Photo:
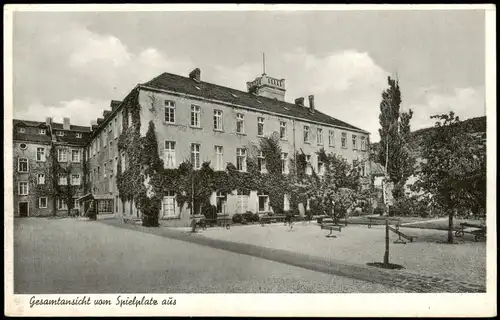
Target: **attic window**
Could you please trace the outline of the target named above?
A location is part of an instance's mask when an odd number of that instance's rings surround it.
[[[237,95],[232,93],[231,95],[236,98],[237,97],[239,97]]]
[[[64,132],[62,131],[57,131],[56,135],[57,133],[57,136],[64,136]]]
[[[22,128],[18,128],[18,132],[21,133],[25,133],[25,128],[21,127]]]
[[[196,89],[201,91],[201,88],[197,86],[195,86]]]
[[[76,133],[76,138],[82,138],[82,134],[80,133]]]

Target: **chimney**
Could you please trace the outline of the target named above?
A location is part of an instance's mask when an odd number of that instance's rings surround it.
[[[299,106],[304,106],[304,97],[300,97],[295,99],[295,104]]]
[[[49,128],[51,126],[52,122],[52,118],[50,117],[46,117],[46,124]]]
[[[70,130],[70,118],[66,117],[64,117],[63,120],[63,129],[66,130]]]
[[[314,100],[314,95],[309,95],[308,98],[309,98],[309,102],[310,112],[313,113],[314,113],[315,109]]]
[[[193,70],[189,73],[189,78],[190,78],[197,82],[200,82],[201,74],[201,70],[198,68],[197,68]]]

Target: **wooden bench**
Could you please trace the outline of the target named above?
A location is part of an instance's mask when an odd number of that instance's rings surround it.
[[[460,223],[460,227],[459,229],[455,231],[455,236],[460,237],[464,236],[465,234],[466,233],[474,235],[474,239],[476,242],[479,241],[485,241],[486,239],[486,226],[482,225],[467,223]]]
[[[386,219],[389,220],[389,223],[395,223],[397,229],[399,228],[401,221],[399,218],[394,218],[376,217],[368,217],[369,222],[368,223],[368,228],[371,228],[373,222],[378,221],[385,221]]]
[[[324,223],[326,224],[321,224],[320,226],[322,230],[325,229],[330,231],[330,233],[325,237],[331,238],[335,238],[338,236],[333,235],[333,231],[336,231],[341,232],[342,226],[336,224],[330,223]]]
[[[125,217],[124,215],[123,220],[123,222],[126,223],[131,222],[135,224],[136,222],[141,221],[142,221],[142,219],[137,217]]]
[[[228,216],[220,216],[222,217],[217,217],[216,221],[218,225],[222,226],[220,227],[225,227],[226,229],[230,229],[231,223],[232,223],[232,219]]]
[[[264,226],[265,223],[269,224],[273,222],[282,222],[285,220],[286,216],[284,215],[276,215],[268,216],[270,215],[265,215],[261,217],[260,216],[260,220],[261,226]]]

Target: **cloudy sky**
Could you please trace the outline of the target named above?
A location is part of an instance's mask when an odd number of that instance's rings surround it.
[[[108,108],[111,99],[120,100],[136,85],[165,72],[187,75],[195,67],[200,67],[202,80],[244,90],[247,82],[262,74],[262,52],[266,52],[266,70],[268,75],[286,79],[287,91],[285,99],[291,103],[297,97],[314,94],[317,108],[332,116],[372,132],[372,141],[378,141],[378,118],[381,93],[387,86],[387,76],[397,74],[400,82],[404,110],[413,109],[412,128],[416,129],[433,125],[428,116],[453,110],[463,119],[485,115],[485,48],[484,11],[434,11],[314,11],[220,12],[110,12],[92,13],[18,12],[14,14],[13,59],[14,118],[42,120],[50,115],[60,122],[65,115],[71,117],[72,124],[88,125]]]

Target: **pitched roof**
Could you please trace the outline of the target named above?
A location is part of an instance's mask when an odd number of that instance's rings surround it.
[[[59,131],[72,132],[72,135],[66,134],[63,136],[56,136],[56,140],[59,142],[63,142],[71,144],[80,145],[85,145],[90,135],[90,128],[88,127],[72,125],[70,126],[70,130],[63,130],[63,125],[59,123],[52,123],[52,128]],[[50,142],[52,137],[48,134],[44,135],[31,133],[29,131],[24,133],[19,132],[18,130],[14,130],[14,140],[20,140],[36,142]],[[46,127],[46,122],[13,119],[13,126],[42,127]],[[82,133],[82,138],[76,138],[76,133]]]
[[[198,96],[209,99],[217,100],[239,105],[292,117],[328,124],[366,133],[368,132],[325,114],[316,109],[314,113],[311,113],[308,108],[283,101],[255,95],[251,93],[230,88],[202,81],[197,82],[190,78],[168,73],[164,73],[140,86],[163,90],[167,90],[190,95]]]

